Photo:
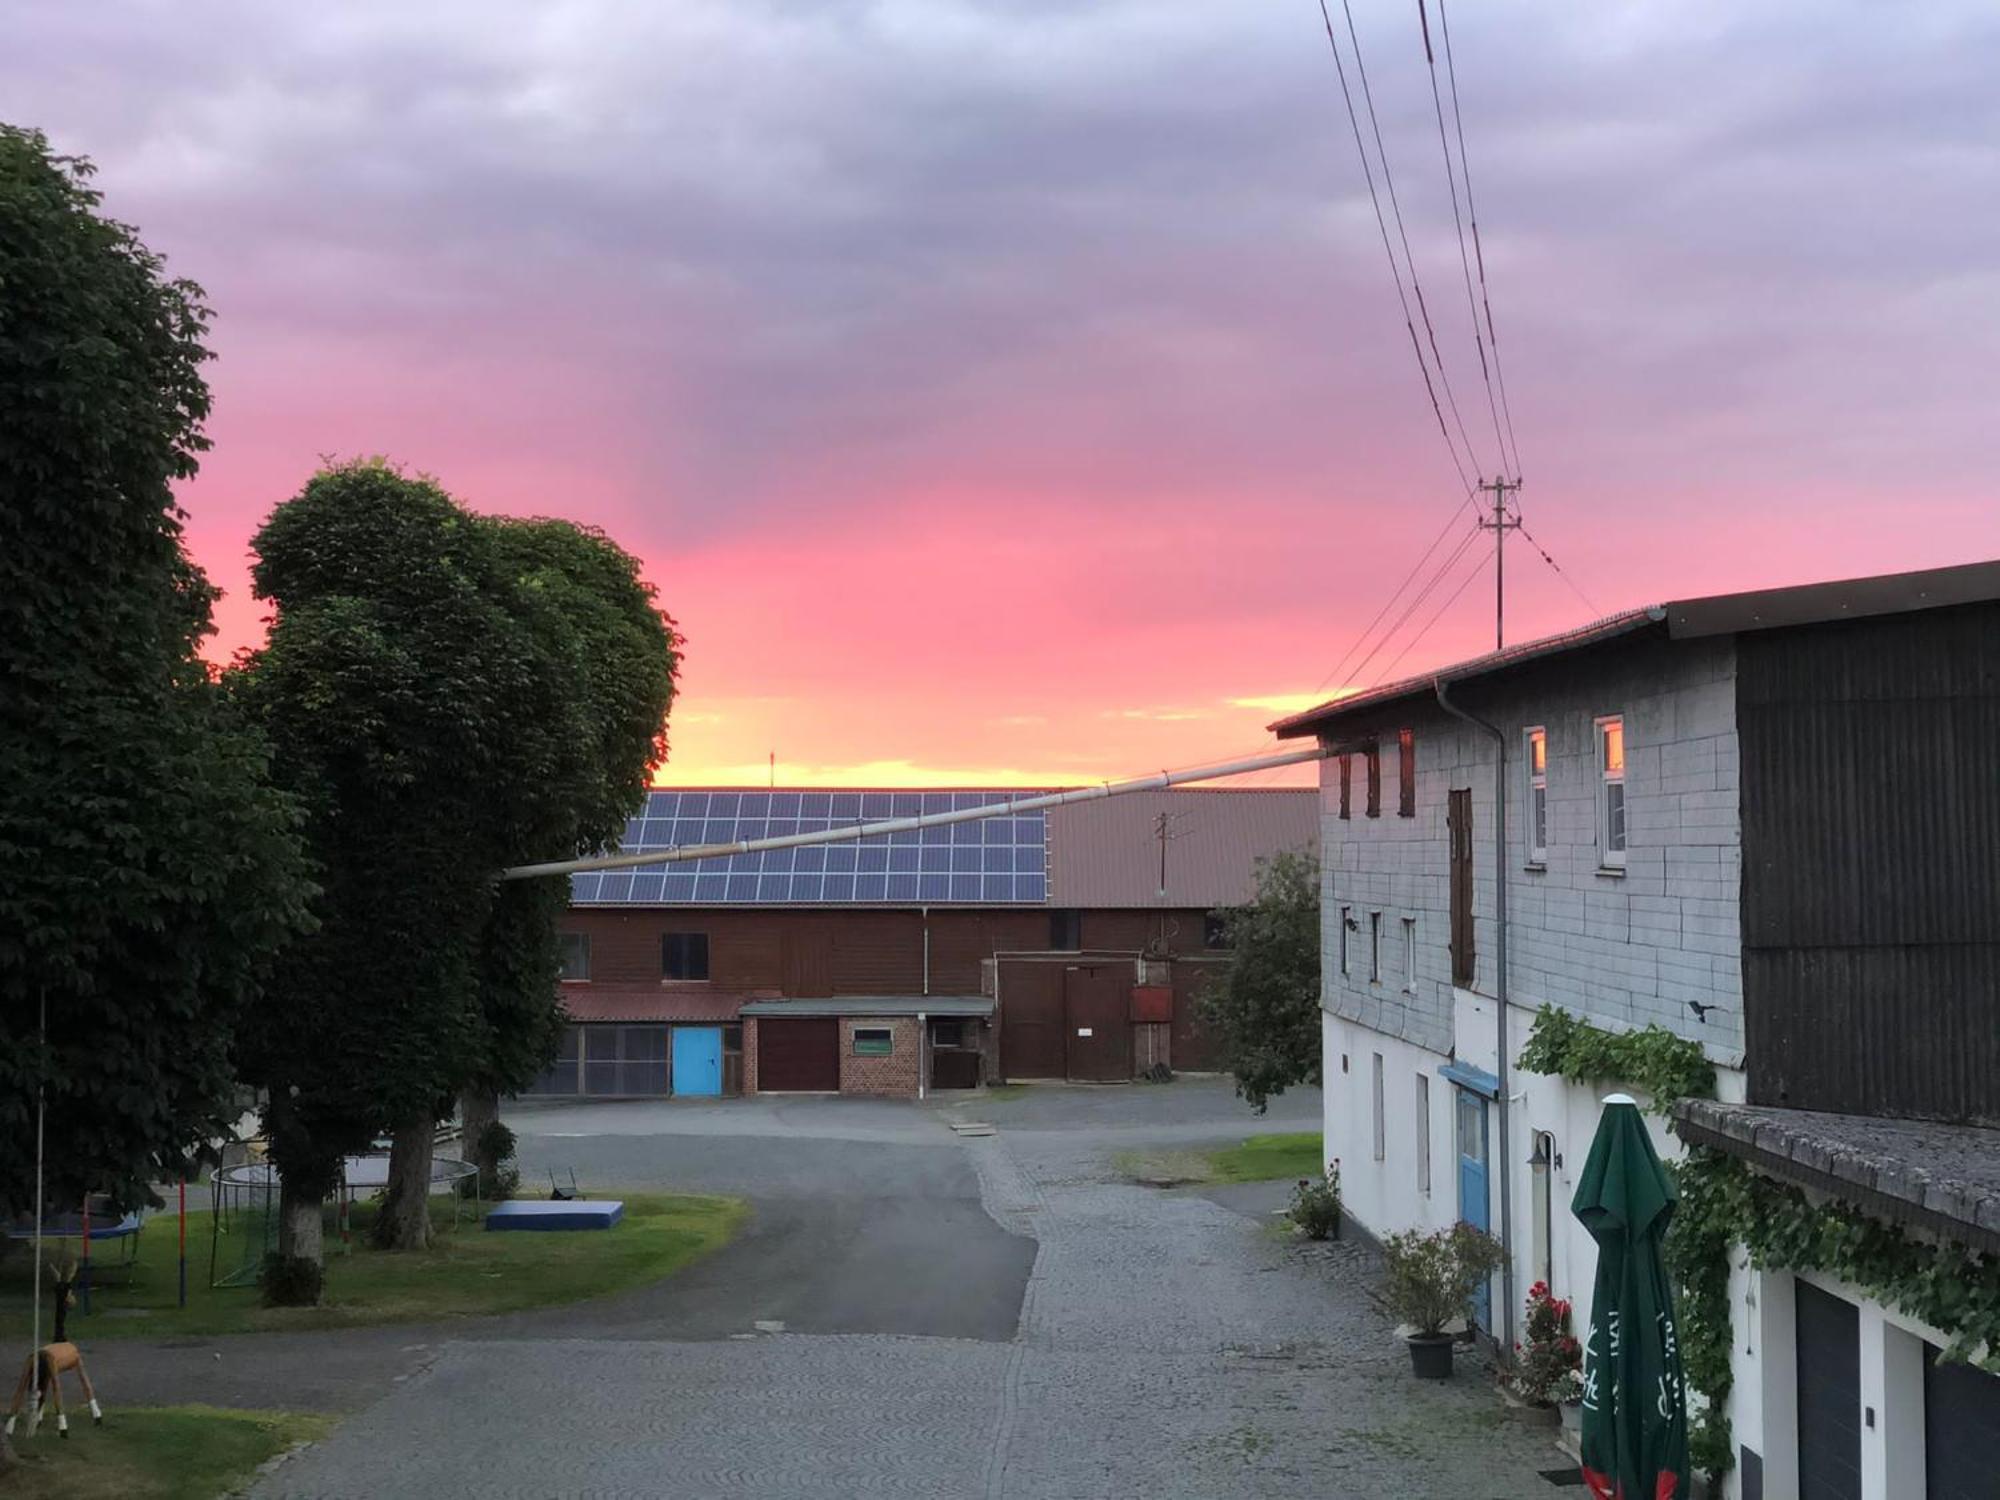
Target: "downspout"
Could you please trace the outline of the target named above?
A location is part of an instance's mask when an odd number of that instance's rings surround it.
[[[1505,735],[1499,728],[1450,702],[1443,676],[1432,678],[1435,700],[1446,713],[1492,735],[1496,748],[1494,862],[1496,890],[1496,1017],[1500,1206],[1500,1240],[1503,1250],[1502,1278],[1503,1318],[1500,1348],[1503,1360],[1514,1347],[1515,1289],[1511,1201],[1512,1150],[1510,1137],[1508,936]]]
[[[922,994],[927,998],[930,994],[930,934],[928,922],[928,909],[927,905],[920,908],[922,925]]]
[[[917,1016],[919,1053],[919,1088],[918,1095],[920,1102],[926,1098],[926,1091],[930,1046],[928,1038],[927,1017],[923,1011],[919,1011]]]

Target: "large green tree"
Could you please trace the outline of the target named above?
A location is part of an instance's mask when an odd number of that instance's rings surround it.
[[[102,217],[87,161],[53,155],[41,133],[0,125],[0,1140],[0,1216],[33,1204],[36,1094],[47,1100],[48,1200],[64,1206],[97,1189],[128,1206],[226,1132],[241,1107],[229,1053],[234,1025],[261,1002],[260,985],[279,946],[305,923],[309,885],[292,803],[269,784],[265,741],[219,690],[197,649],[211,629],[212,588],[186,555],[173,485],[195,474],[210,397],[201,375],[207,310],[194,283],[173,279],[131,228]]]
[[[511,610],[489,530],[435,484],[370,460],[326,469],[274,512],[253,541],[255,589],[276,607],[267,645],[242,662],[235,683],[271,738],[277,774],[306,806],[308,842],[319,872],[318,931],[288,948],[279,971],[292,1007],[245,1034],[246,1074],[267,1092],[266,1124],[284,1184],[280,1259],[318,1264],[321,1202],[336,1182],[341,1158],[391,1130],[421,1181],[394,1180],[381,1216],[392,1244],[424,1244],[431,1126],[461,1084],[464,1061],[482,1042],[478,957],[492,902],[494,872],[521,835],[510,800],[494,791],[514,778],[563,774],[558,742],[582,726],[548,717],[561,700],[560,666]],[[270,1282],[304,1298],[315,1294],[315,1277],[293,1264]]]
[[[523,863],[600,850],[618,841],[628,820],[642,806],[651,771],[666,757],[666,721],[676,682],[678,636],[632,557],[601,532],[556,519],[487,519],[515,608],[543,648],[562,662],[565,700],[550,716],[566,728],[551,753],[551,774],[490,789],[513,804],[508,822],[518,838],[505,863]],[[567,907],[568,881],[548,878],[502,884],[491,912],[481,954],[481,1038],[467,1060],[461,1103],[465,1141],[476,1155],[485,1125],[497,1118],[498,1096],[525,1088],[552,1060],[564,1020],[557,999],[558,921]],[[482,1158],[478,1165],[489,1174],[498,1164]]]
[[[1224,973],[1209,984],[1198,1000],[1204,1022],[1216,1036],[1225,1067],[1235,1078],[1238,1093],[1262,1113],[1272,1097],[1297,1084],[1322,1082],[1319,865],[1311,854],[1288,850],[1260,863],[1253,902],[1224,913],[1224,937],[1231,956]]]

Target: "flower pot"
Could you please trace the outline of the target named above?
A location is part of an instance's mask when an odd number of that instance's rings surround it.
[[[1573,1454],[1580,1452],[1581,1405],[1579,1401],[1562,1401],[1558,1407],[1561,1425],[1560,1443],[1565,1449]]]
[[[1417,1378],[1441,1380],[1451,1378],[1453,1371],[1453,1339],[1451,1335],[1442,1333],[1431,1335],[1412,1335],[1407,1340],[1414,1374]]]

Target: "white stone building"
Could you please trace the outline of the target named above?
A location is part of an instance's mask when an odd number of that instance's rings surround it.
[[[1312,735],[1342,753],[1322,763],[1324,1127],[1351,1216],[1376,1235],[1469,1221],[1500,1235],[1510,1253],[1481,1326],[1511,1342],[1528,1285],[1546,1279],[1586,1326],[1596,1252],[1568,1207],[1609,1084],[1573,1085],[1516,1066],[1538,1008],[1550,1003],[1611,1032],[1657,1025],[1700,1046],[1716,1067],[1721,1113],[1924,1115],[2000,1124],[2000,1077],[1928,1091],[1922,1081],[1968,1031],[2000,1062],[2000,935],[2000,877],[2000,759],[1965,711],[2000,712],[2000,564],[1681,602],[1638,611],[1326,704],[1273,726],[1281,737]],[[1736,1379],[1729,1409],[1740,1459],[1724,1487],[1729,1495],[1893,1499],[1958,1491],[1905,1486],[1923,1464],[1924,1342],[1941,1347],[1945,1334],[1818,1274],[1738,1269],[1733,1278]],[[1940,837],[1972,875],[1963,921],[1881,897],[1901,862],[1939,856]],[[1978,1373],[1948,1396],[2000,1430],[2000,1379]],[[1901,764],[1873,741],[1888,718],[1934,733]],[[1852,1451],[1852,1478],[1823,1483],[1798,1453]],[[1833,1292],[1857,1317],[1828,1335],[1818,1302],[1796,1284]],[[1816,1371],[1852,1356],[1854,1379],[1829,1393],[1815,1390]],[[1912,986],[1935,983],[1926,1019],[1901,1011]],[[1684,1149],[1655,1114],[1656,1143],[1670,1159]],[[1715,1127],[1703,1141],[1734,1150]]]

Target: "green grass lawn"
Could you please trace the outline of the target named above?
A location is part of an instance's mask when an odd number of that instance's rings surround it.
[[[331,1429],[334,1419],[316,1415],[182,1406],[110,1410],[101,1428],[72,1413],[70,1438],[57,1439],[51,1417],[34,1440],[24,1438],[25,1427],[17,1427],[13,1442],[21,1463],[0,1478],[0,1491],[13,1500],[210,1500],[242,1483],[261,1464],[295,1444],[318,1439]]]
[[[609,1294],[659,1280],[728,1241],[746,1212],[741,1200],[710,1196],[623,1194],[624,1217],[607,1231],[488,1233],[471,1204],[455,1224],[452,1199],[433,1200],[434,1247],[415,1255],[367,1249],[364,1210],[358,1211],[351,1253],[339,1254],[329,1237],[325,1300],[316,1308],[264,1308],[255,1285],[212,1290],[209,1284],[210,1216],[206,1211],[188,1215],[188,1307],[177,1308],[176,1221],[171,1213],[154,1216],[143,1233],[128,1286],[122,1276],[93,1284],[91,1316],[72,1311],[68,1332],[81,1344],[111,1339],[331,1328],[504,1313]],[[28,1338],[30,1257],[19,1249],[0,1265],[0,1341]],[[234,1267],[245,1253],[241,1238],[224,1236],[218,1264]],[[51,1314],[45,1300],[42,1325],[46,1336]]]
[[[1116,1162],[1122,1172],[1140,1182],[1163,1186],[1220,1184],[1313,1177],[1324,1171],[1321,1135],[1318,1131],[1252,1136],[1238,1146],[1214,1150],[1177,1149],[1128,1151],[1117,1154]]]

